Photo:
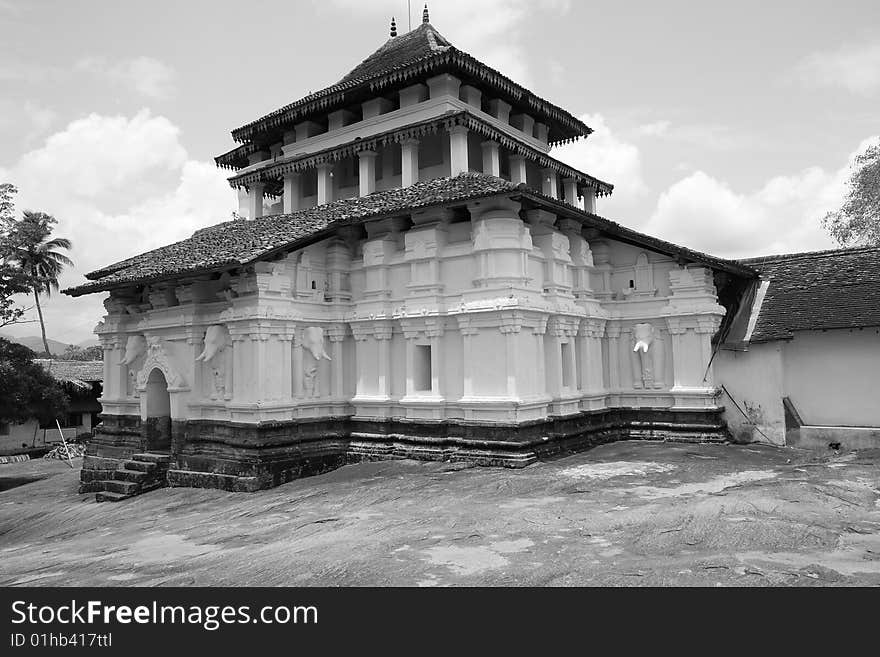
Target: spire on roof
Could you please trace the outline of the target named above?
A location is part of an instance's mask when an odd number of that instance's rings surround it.
[[[397,36],[397,29],[395,19],[393,16],[391,22],[390,35],[392,38]]]
[[[424,6],[423,14],[422,18],[423,20],[423,24],[425,24],[429,23],[429,15],[427,3]]]

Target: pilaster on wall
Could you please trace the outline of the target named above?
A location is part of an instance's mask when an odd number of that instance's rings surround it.
[[[238,308],[235,312],[229,311],[220,316],[227,324],[232,345],[232,399],[228,401],[232,406],[244,405],[249,406],[292,401],[293,397],[291,369],[294,332],[294,325],[289,316],[272,316],[269,312]]]
[[[711,270],[704,267],[683,267],[669,272],[671,295],[666,309],[668,330],[672,337],[672,351],[674,382],[673,392],[676,407],[686,408],[715,406],[716,392],[711,364],[712,354],[712,337],[717,331],[726,310],[718,304]]]
[[[558,229],[568,238],[571,264],[572,292],[577,299],[595,299],[590,280],[591,274],[595,269],[592,251],[587,241],[581,233],[582,227],[579,221],[569,219],[562,219],[557,222]]]
[[[582,392],[588,395],[598,395],[605,392],[604,383],[604,375],[602,339],[605,333],[606,320],[599,318],[586,318],[581,320],[577,336],[580,344],[578,375],[579,386]]]
[[[511,202],[504,202],[488,208],[483,208],[476,204],[471,206],[473,251],[477,261],[476,266],[477,274],[473,282],[476,289],[493,289],[506,291],[512,288],[526,288],[530,281],[528,273],[528,257],[533,247],[531,235],[528,228],[520,218],[518,204]]]
[[[566,415],[580,411],[578,384],[578,365],[575,338],[579,329],[580,319],[568,316],[553,316],[549,318],[544,345],[545,351],[547,390],[553,398],[552,411],[554,415]]]
[[[435,305],[439,301],[436,297],[443,292],[444,285],[441,279],[441,266],[440,255],[447,242],[447,226],[452,217],[452,211],[442,209],[417,212],[413,215],[414,226],[404,234],[405,253],[404,258],[410,266],[408,289],[410,297],[426,297],[425,301],[430,304],[433,300]]]
[[[568,237],[554,228],[557,216],[544,210],[528,210],[525,215],[529,224],[533,243],[541,249],[545,259],[545,266],[543,290],[547,294],[572,297],[572,260],[570,254],[570,243]]]
[[[406,224],[406,220],[399,218],[390,218],[380,221],[368,223],[366,227],[369,238],[363,243],[363,259],[364,281],[363,300],[358,303],[359,307],[377,307],[375,302],[384,302],[391,297],[391,289],[390,270],[392,259],[397,251],[398,240],[397,236]]]
[[[356,408],[356,414],[364,414],[376,417],[386,417],[391,413],[387,403],[391,401],[391,378],[392,364],[391,343],[393,335],[393,324],[387,320],[362,320],[349,323],[355,343],[355,360],[357,364],[357,378],[355,396],[352,401]]]

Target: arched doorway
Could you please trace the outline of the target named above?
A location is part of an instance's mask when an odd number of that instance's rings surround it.
[[[145,450],[150,451],[169,451],[171,444],[171,411],[170,396],[165,376],[159,368],[154,368],[149,374],[146,385],[146,420],[144,426]]]

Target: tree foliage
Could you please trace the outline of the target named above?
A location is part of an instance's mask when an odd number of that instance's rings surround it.
[[[18,190],[10,183],[1,183],[0,188],[0,327],[20,321],[26,311],[12,299],[14,295],[30,292],[26,274],[14,257],[17,251],[16,246],[11,230],[15,223],[13,196]]]
[[[72,246],[70,240],[63,238],[52,238],[52,230],[57,221],[53,216],[41,212],[25,211],[21,220],[14,222],[8,232],[10,254],[9,258],[12,263],[17,264],[26,278],[27,285],[33,293],[38,313],[45,352],[50,352],[40,300],[40,294],[48,296],[59,288],[59,278],[65,266],[73,266],[73,262],[60,250],[69,250]]]
[[[103,352],[102,347],[96,345],[83,348],[76,345],[68,345],[62,357],[65,360],[77,360],[82,361],[103,360]]]
[[[62,386],[52,378],[50,374],[38,364],[33,362],[34,352],[24,346],[0,338],[0,420],[15,423],[20,423],[36,417],[42,424],[49,424],[66,413],[69,400]]]
[[[847,193],[842,207],[827,214],[823,220],[823,224],[835,240],[842,246],[880,245],[880,142],[871,146],[855,158],[848,184]]]

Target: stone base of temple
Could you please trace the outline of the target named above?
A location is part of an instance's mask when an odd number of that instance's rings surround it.
[[[209,420],[175,422],[167,480],[168,486],[216,488],[231,491],[253,491],[270,488],[298,478],[323,473],[352,462],[388,459],[411,459],[459,462],[482,466],[522,468],[544,457],[585,450],[597,445],[620,440],[646,440],[700,442],[723,442],[729,437],[722,416],[723,408],[706,409],[616,408],[586,411],[516,424],[399,419],[329,418],[301,421],[251,424]],[[126,460],[147,447],[139,418],[128,416],[106,416],[84,459],[80,492],[103,491],[102,485]]]
[[[105,415],[101,415],[102,421],[88,445],[83,461],[79,493],[96,492],[104,490],[102,482],[111,478],[116,470],[130,457],[143,450],[144,440],[140,417],[128,415]]]

